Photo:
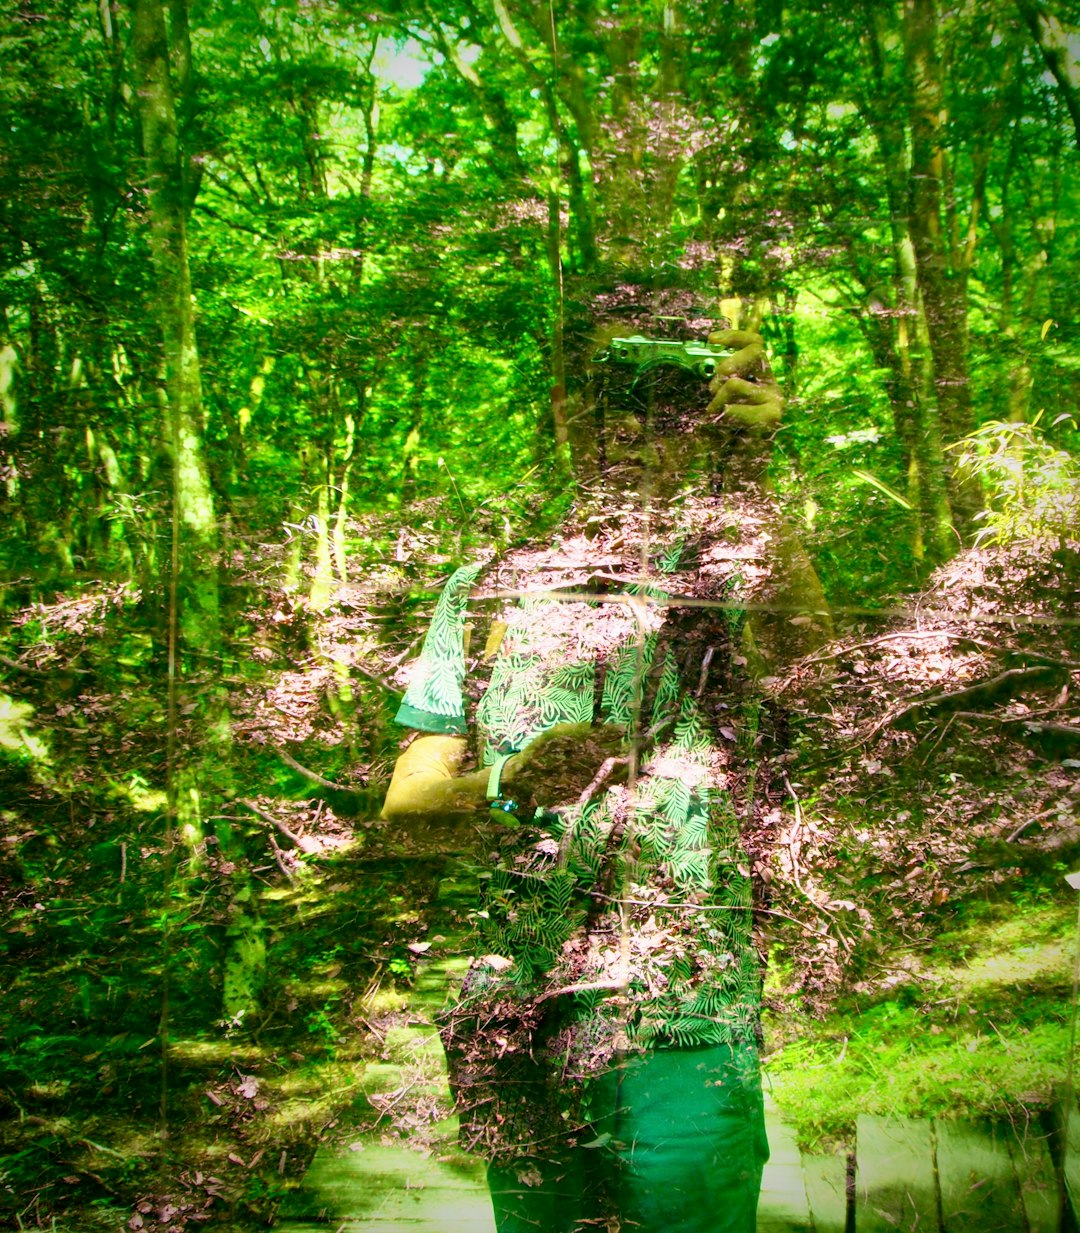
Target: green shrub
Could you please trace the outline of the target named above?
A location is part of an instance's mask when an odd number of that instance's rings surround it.
[[[975,543],[1011,541],[1050,537],[1065,538],[1074,537],[1080,527],[1080,465],[1072,456],[1050,445],[1039,426],[1040,413],[1032,423],[991,421],[947,448],[954,456],[957,475],[980,482],[987,496],[989,506],[976,517],[982,524]]]

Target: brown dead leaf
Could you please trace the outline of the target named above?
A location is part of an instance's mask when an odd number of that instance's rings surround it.
[[[258,1079],[252,1075],[240,1075],[241,1082],[236,1086],[236,1093],[241,1096],[247,1099],[253,1099],[258,1094],[259,1086]]]

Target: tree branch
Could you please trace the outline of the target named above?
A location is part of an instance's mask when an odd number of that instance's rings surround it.
[[[275,751],[285,763],[305,778],[318,785],[337,792],[346,793],[355,793],[356,789],[345,787],[327,779],[301,764],[284,749],[275,746]]]
[[[1051,19],[1042,9],[1041,5],[1030,0],[1017,0],[1017,6],[1048,69],[1056,82],[1073,124],[1076,144],[1080,149],[1080,94],[1073,82],[1067,66],[1065,49],[1051,42],[1044,27],[1044,21],[1048,27]]]
[[[252,801],[246,798],[239,798],[239,803],[258,817],[273,827],[287,839],[291,845],[305,852],[312,852],[316,846],[313,841],[292,831],[287,825],[274,817]]]
[[[918,699],[887,714],[871,728],[865,739],[871,739],[884,728],[895,724],[901,720],[920,711],[948,712],[958,710],[964,702],[972,701],[990,703],[1011,697],[1021,688],[1038,680],[1049,682],[1060,675],[1052,666],[1040,664],[1032,667],[1009,669],[995,677],[977,682],[959,689]]]

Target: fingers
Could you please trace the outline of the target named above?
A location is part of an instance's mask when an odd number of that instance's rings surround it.
[[[746,403],[757,405],[776,400],[778,396],[778,389],[773,382],[752,382],[733,375],[715,389],[715,395],[708,410],[719,410],[731,404]]]
[[[746,426],[769,429],[778,426],[782,415],[782,395],[774,382],[769,381],[757,383],[748,381],[738,377],[729,377],[715,392],[715,396],[708,406],[707,413],[716,414],[723,413],[725,418]]]
[[[709,335],[709,345],[736,348],[734,354],[717,361],[716,372],[710,387],[714,392],[724,378],[735,375],[746,376],[764,371],[765,350],[763,341],[760,335],[752,331],[736,330],[724,330]]]
[[[725,419],[748,428],[768,431],[776,428],[781,420],[783,403],[782,394],[769,373],[763,340],[758,332],[747,330],[721,330],[709,335],[709,345],[736,348],[732,355],[717,362],[716,372],[709,384],[710,392],[714,395],[707,412],[716,415],[722,413]]]
[[[712,332],[708,337],[709,346],[715,346],[739,348],[762,343],[762,336],[755,331],[726,329]]]

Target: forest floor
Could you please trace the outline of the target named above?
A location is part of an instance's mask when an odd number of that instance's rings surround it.
[[[340,1120],[400,1024],[416,964],[430,947],[430,912],[446,862],[403,852],[374,820],[396,747],[390,721],[394,672],[417,648],[440,573],[432,544],[400,542],[322,615],[267,583],[274,556],[238,563],[229,600],[234,659],[224,667],[234,731],[233,788],[169,882],[162,829],[165,710],[158,616],[129,585],[98,583],[45,596],[9,587],[6,630],[0,638],[0,873],[7,958],[0,998],[0,1224],[60,1230],[264,1228],[323,1140],[344,1132]],[[1080,552],[1075,544],[1037,543],[965,551],[887,614],[849,619],[834,643],[764,686],[789,739],[765,758],[771,804],[751,845],[760,893],[759,942],[767,956],[765,1075],[805,1145],[848,1142],[857,1111],[1034,1117],[1048,1107],[1066,1069],[1076,900],[1062,879],[1080,857]],[[259,1022],[235,1023],[222,1015],[220,992],[237,838],[259,893],[267,958]],[[447,1110],[421,1102],[372,1110],[372,1125],[392,1136],[436,1124]]]
[[[788,800],[764,877],[772,879],[773,904],[821,931],[782,938],[768,975],[767,1074],[805,1144],[844,1140],[859,1113],[1033,1118],[1049,1106],[1067,1071],[1077,895],[1063,881],[1080,856],[1080,589],[1076,545],[1041,542],[968,550],[944,567],[886,623],[863,623],[777,682],[773,694],[793,717],[794,741],[784,779]]]

